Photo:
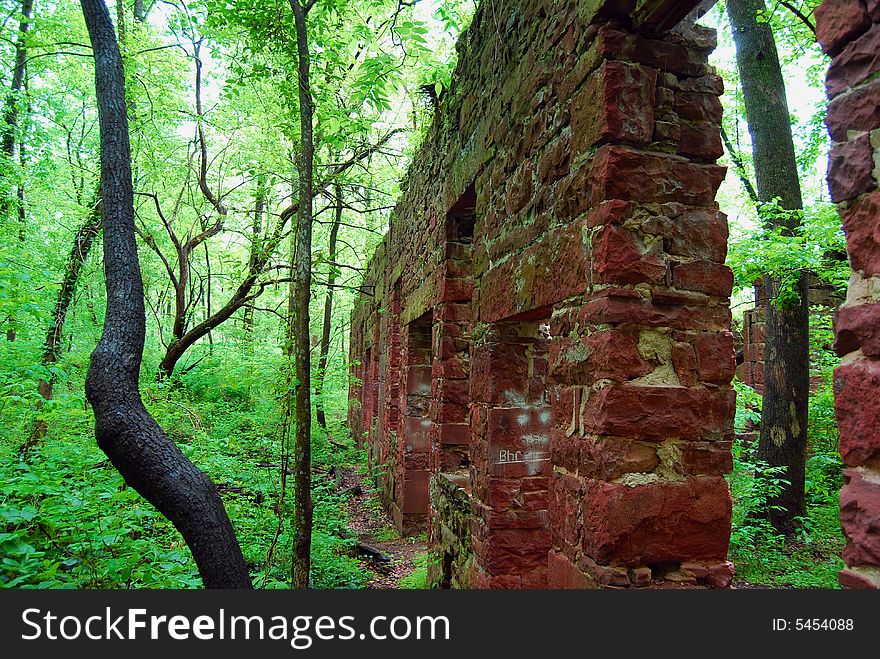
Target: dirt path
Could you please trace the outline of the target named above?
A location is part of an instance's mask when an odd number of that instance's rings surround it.
[[[415,559],[426,552],[426,544],[424,534],[420,537],[401,538],[394,528],[391,518],[381,505],[369,479],[358,472],[357,468],[349,467],[344,470],[340,490],[351,488],[360,487],[360,492],[351,496],[348,503],[349,527],[362,544],[378,550],[391,561],[385,562],[377,561],[363,556],[362,561],[371,574],[367,588],[374,589],[398,589],[402,578],[411,575],[416,568]]]

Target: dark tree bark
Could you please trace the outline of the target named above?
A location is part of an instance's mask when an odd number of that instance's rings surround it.
[[[258,174],[251,230],[251,242],[249,254],[248,271],[252,272],[256,267],[262,247],[263,225],[263,215],[265,211],[266,197],[266,186],[267,182],[265,174]],[[249,351],[253,346],[253,339],[254,311],[252,306],[246,306],[243,315],[243,327],[247,344]]]
[[[20,96],[25,87],[27,64],[27,34],[29,30],[33,9],[33,0],[22,0],[18,34],[15,44],[15,58],[9,94],[4,111],[4,120],[2,140],[2,151],[12,164],[15,157],[17,135],[19,128],[19,114]],[[22,220],[24,208],[23,203],[24,192],[22,184],[19,180],[16,192],[17,209],[16,215]],[[8,199],[4,199],[2,214],[5,216],[9,214],[13,203]],[[22,221],[19,233],[20,240],[24,241],[26,236],[25,226]]]
[[[307,15],[314,0],[305,6],[298,0],[289,0],[295,19],[298,62],[298,89],[301,139],[301,153],[298,169],[300,202],[295,235],[295,249],[290,297],[289,348],[295,361],[295,394],[294,490],[295,504],[293,526],[292,573],[292,589],[307,589],[309,584],[312,520],[311,475],[310,324],[309,305],[310,301],[313,206],[313,161],[314,155],[312,98],[310,88],[310,57],[308,41]]]
[[[102,337],[91,357],[86,382],[86,394],[95,414],[97,443],[128,483],[173,523],[191,549],[206,588],[251,588],[251,582],[236,536],[215,486],[206,475],[194,466],[167,436],[143,405],[138,383],[145,336],[145,313],[143,287],[136,246],[131,163],[123,65],[108,9],[102,0],[80,0],[94,55],[100,131],[104,248],[107,307]]]
[[[7,100],[4,115],[4,127],[2,145],[3,153],[11,159],[14,157],[19,115],[18,110],[20,101],[19,96],[24,88],[27,58],[27,34],[29,30],[33,7],[33,0],[22,0],[21,7],[21,16],[18,35],[15,45],[15,60],[10,88],[10,94]]]
[[[323,430],[327,430],[326,416],[323,399],[324,383],[329,351],[332,325],[332,315],[334,288],[336,277],[336,251],[338,234],[342,218],[343,202],[341,186],[337,184],[335,188],[336,206],[335,218],[330,230],[328,249],[328,256],[330,264],[327,281],[327,288],[324,307],[322,333],[319,352],[319,358],[317,378],[315,386],[316,408],[316,419]]]
[[[46,335],[41,362],[47,368],[58,362],[62,345],[61,341],[66,317],[78,285],[80,275],[85,265],[95,239],[101,231],[102,223],[102,213],[100,203],[100,191],[86,220],[76,233],[60,289],[56,301],[51,322]],[[47,428],[45,420],[37,416],[31,436],[22,448],[22,453],[26,454],[29,448],[39,442],[45,435]],[[47,378],[41,378],[38,384],[38,391],[43,401],[52,400],[55,374],[51,373]],[[40,401],[38,409],[42,408],[44,402]]]
[[[783,486],[781,493],[769,501],[768,517],[775,529],[786,534],[792,533],[805,510],[804,487],[809,393],[808,290],[807,274],[802,272],[797,287],[799,301],[791,305],[780,305],[777,301],[780,283],[777,278],[765,277],[766,303],[765,368],[762,425],[757,457],[772,466],[785,466],[784,478],[790,483]],[[758,20],[759,11],[765,10],[764,0],[728,0],[727,7],[734,38],[749,130],[752,138],[758,197],[762,203],[779,197],[781,208],[794,211],[803,208],[784,84],[773,34],[769,24]],[[799,224],[798,214],[789,213],[781,227],[792,232]]]
[[[287,223],[299,213],[299,204],[295,203],[281,212],[271,234],[261,245],[260,251],[252,258],[245,278],[225,304],[210,317],[190,328],[178,339],[172,341],[158,367],[158,378],[162,379],[172,375],[177,364],[186,351],[211,331],[230,318],[236,312],[258,297],[269,283],[282,283],[259,281],[275,251],[282,241]],[[373,145],[366,145],[345,161],[332,168],[328,174],[328,180],[336,177],[382,148],[399,131],[395,130],[389,132]],[[316,186],[313,183],[311,199],[329,186],[329,182],[324,182]],[[166,265],[172,284],[176,288],[176,274]],[[148,241],[147,244],[158,253],[158,246]]]

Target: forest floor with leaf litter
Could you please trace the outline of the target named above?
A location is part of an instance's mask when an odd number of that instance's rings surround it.
[[[367,587],[373,589],[424,588],[424,559],[426,552],[426,538],[424,533],[417,536],[403,537],[397,532],[389,515],[380,502],[378,492],[372,485],[369,478],[363,474],[354,466],[342,469],[342,477],[339,487],[340,491],[352,491],[348,503],[348,526],[361,545],[362,560],[370,575]],[[387,561],[368,556],[370,549],[378,550]]]

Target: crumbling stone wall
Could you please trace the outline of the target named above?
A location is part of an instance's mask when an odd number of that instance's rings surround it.
[[[352,315],[351,429],[370,446],[370,458],[398,527],[406,531],[428,523],[433,565],[447,568],[438,581],[473,587],[614,587],[728,585],[733,568],[726,560],[731,518],[731,499],[724,475],[731,467],[734,356],[729,303],[733,273],[725,266],[727,225],[714,200],[725,171],[714,162],[722,153],[720,131],[722,82],[706,61],[716,42],[712,31],[696,27],[666,33],[695,5],[695,1],[485,0],[459,45],[459,66],[406,180],[392,226],[368,267],[366,294]],[[426,319],[432,321],[430,348],[422,340]],[[461,525],[464,508],[470,508],[467,533]]]
[[[853,273],[846,300],[836,316],[836,349],[843,358],[834,379],[837,418],[840,431],[840,452],[846,466],[840,516],[847,543],[843,555],[847,567],[840,575],[840,584],[852,588],[877,588],[880,584],[880,188],[880,77],[880,2],[876,0],[827,0],[816,10],[817,34],[824,51],[833,57],[826,81],[829,100],[827,122],[833,144],[828,169],[828,180],[833,200],[839,203]]]

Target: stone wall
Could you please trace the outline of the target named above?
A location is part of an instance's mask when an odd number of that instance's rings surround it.
[[[641,2],[584,0],[484,0],[460,44],[458,69],[407,176],[391,228],[371,262],[365,279],[368,291],[352,315],[351,429],[369,445],[372,464],[398,527],[408,532],[428,523],[434,565],[451,559],[448,584],[476,587],[615,587],[728,585],[733,567],[726,561],[732,502],[724,475],[731,468],[734,357],[729,304],[733,273],[724,265],[728,226],[713,199],[726,171],[714,162],[722,153],[720,131],[722,82],[707,63],[715,34],[699,26],[666,33],[697,2]],[[470,506],[468,535],[461,528],[461,509]],[[429,517],[428,479],[433,474],[433,508]]]
[[[428,587],[443,589],[450,588],[465,589],[470,588],[470,578],[473,560],[471,533],[472,517],[472,499],[467,478],[463,479],[452,477],[446,474],[439,474],[431,479],[430,488],[432,543],[432,554],[428,566]]]
[[[840,573],[840,582],[844,587],[873,588],[880,586],[880,188],[880,36],[880,0],[826,0],[816,11],[817,35],[825,52],[833,57],[826,81],[828,101],[827,123],[833,144],[828,169],[828,181],[833,200],[839,203],[852,271],[847,298],[836,317],[836,348],[843,359],[834,379],[837,418],[840,431],[840,451],[846,467],[840,517],[847,542],[843,556],[848,568]]]
[[[764,351],[766,312],[765,308],[766,298],[765,288],[757,282],[754,289],[755,308],[749,309],[743,312],[743,328],[742,332],[743,352],[743,360],[736,373],[742,382],[754,388],[758,393],[763,394],[764,374]],[[811,317],[832,315],[843,301],[834,287],[823,282],[811,273],[808,284],[808,293]],[[821,375],[811,375],[810,380],[811,391],[816,393],[824,380]]]

